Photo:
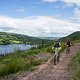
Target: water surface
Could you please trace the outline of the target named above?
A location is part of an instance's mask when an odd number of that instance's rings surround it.
[[[0,45],[0,54],[6,54],[14,52],[18,50],[27,50],[31,48],[32,46],[31,45],[19,44],[13,44],[11,45]]]

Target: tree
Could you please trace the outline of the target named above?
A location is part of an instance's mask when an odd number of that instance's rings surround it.
[[[44,39],[42,39],[41,42],[41,46],[43,49],[44,45]]]
[[[4,37],[2,41],[3,44],[10,44],[11,43],[9,39]]]

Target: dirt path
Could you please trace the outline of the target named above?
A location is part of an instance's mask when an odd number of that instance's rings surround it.
[[[68,80],[70,79],[72,72],[68,70],[68,65],[70,61],[70,60],[75,54],[76,53],[78,52],[80,48],[80,44],[75,45],[77,46],[72,46],[71,49],[71,53],[69,54],[61,54],[60,62],[56,65],[54,65],[51,59],[46,63],[44,65],[40,66],[40,68],[34,72],[29,75],[25,77],[22,78],[24,79],[20,78],[22,79],[19,78],[19,80]]]

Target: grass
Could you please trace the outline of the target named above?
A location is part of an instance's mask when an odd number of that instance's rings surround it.
[[[11,41],[12,44],[17,44],[22,43],[20,41],[12,40]]]
[[[78,54],[74,57],[72,59],[69,65],[69,66],[71,69],[72,71],[73,69],[74,74],[73,78],[70,80],[80,80],[80,52],[78,53],[76,53]]]
[[[36,60],[34,59],[34,55],[38,54],[39,52],[39,50],[30,50],[26,51],[18,51],[12,54],[7,55],[3,57],[0,57],[0,76],[3,76],[15,73],[20,71],[29,70],[33,70],[35,66],[39,65],[45,62],[47,60]]]

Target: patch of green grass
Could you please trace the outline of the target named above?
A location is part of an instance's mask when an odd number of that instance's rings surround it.
[[[69,67],[72,68],[70,69],[74,71],[74,75],[72,79],[73,80],[80,80],[80,51],[79,54],[78,52],[76,56],[72,58],[72,60],[69,65]]]
[[[34,55],[38,54],[40,51],[38,50],[30,50],[26,51],[17,51],[14,53],[7,55],[3,57],[0,57],[0,76],[5,76],[6,75],[13,74],[20,71],[29,70],[31,71],[35,69],[35,66],[39,65],[45,62],[47,60],[36,60],[34,59]]]
[[[79,71],[78,70],[72,80],[80,80],[80,70]]]
[[[0,75],[3,75],[1,76],[5,75],[15,73],[19,71],[19,70],[23,70],[25,66],[24,59],[23,59],[19,57],[20,58],[16,58],[4,59],[2,63],[0,63]]]
[[[0,75],[2,76],[15,73],[20,71],[23,70],[28,70],[32,71],[35,67],[35,66],[39,65],[44,62],[46,61],[44,60],[33,60],[29,61],[31,60],[27,61],[26,61],[22,58],[16,58],[14,59],[13,57],[12,59],[6,60],[1,63],[0,64]]]

